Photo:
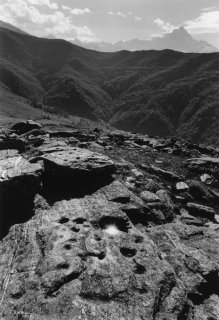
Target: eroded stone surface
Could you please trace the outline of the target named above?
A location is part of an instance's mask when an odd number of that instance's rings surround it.
[[[217,320],[219,311],[218,286],[219,258],[219,227],[217,223],[217,190],[200,184],[200,172],[188,182],[189,189],[184,187],[180,194],[176,187],[176,182],[185,181],[181,169],[177,172],[177,167],[164,169],[165,161],[163,153],[156,157],[158,152],[192,157],[204,152],[211,156],[217,156],[215,150],[188,144],[180,140],[174,139],[167,140],[120,132],[102,133],[99,129],[91,132],[69,131],[47,135],[42,145],[34,150],[36,156],[25,154],[21,155],[15,150],[5,150],[0,152],[0,162],[3,166],[1,183],[13,187],[6,189],[14,202],[7,200],[4,216],[6,222],[8,212],[13,217],[18,217],[22,211],[25,219],[16,220],[9,226],[0,245],[0,320],[101,320],[105,319],[132,320]],[[136,149],[139,157],[142,152],[146,153],[145,162],[131,164],[136,154]],[[133,167],[141,169],[141,178],[133,177]],[[121,158],[120,149],[112,161],[116,149],[123,147],[125,159]],[[21,189],[28,197],[18,201]],[[95,143],[100,143],[99,153],[90,151],[97,148]],[[34,145],[27,134],[27,145]],[[71,145],[83,145],[82,149]],[[127,153],[132,152],[129,158],[125,158]],[[151,165],[152,158],[156,166]],[[217,176],[213,174],[215,183]],[[25,179],[30,179],[30,185]]]
[[[43,160],[48,170],[52,171],[56,171],[55,174],[60,174],[58,173],[69,175],[78,173],[82,175],[83,173],[87,173],[91,172],[95,174],[100,173],[104,174],[105,173],[112,174],[115,170],[115,166],[114,162],[107,157],[97,153],[92,152],[88,150],[79,148],[73,148],[62,149],[57,151],[51,152],[46,151],[46,153],[40,157],[35,159],[35,161],[39,160]],[[34,162],[34,159],[31,160]]]

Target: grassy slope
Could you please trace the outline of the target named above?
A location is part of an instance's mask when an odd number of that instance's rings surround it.
[[[71,114],[82,116],[95,120],[102,119],[121,129],[138,131],[146,133],[165,136],[178,134],[194,142],[201,142],[218,144],[219,138],[219,120],[218,107],[219,95],[218,91],[219,81],[219,54],[185,54],[169,50],[159,51],[147,51],[131,52],[123,51],[115,53],[100,53],[78,47],[62,40],[56,40],[42,39],[26,35],[19,34],[2,28],[0,34],[1,47],[0,76],[2,82],[10,88],[12,92],[31,100],[33,104],[40,102]]]

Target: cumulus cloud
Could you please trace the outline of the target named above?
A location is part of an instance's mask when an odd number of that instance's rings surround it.
[[[203,12],[200,16],[195,19],[186,21],[184,24],[185,28],[190,32],[193,34],[208,33],[219,33],[219,11],[205,11],[207,12]]]
[[[64,5],[62,5],[62,9],[65,10],[71,11],[70,10],[72,9],[68,6]]]
[[[56,3],[52,2],[49,1],[51,0],[26,0],[26,2],[32,5],[36,5],[43,6],[43,5],[49,7],[51,9],[58,9],[58,7]]]
[[[91,10],[88,8],[81,9],[79,8],[75,8],[73,9],[68,6],[62,5],[62,9],[65,10],[70,11],[68,12],[74,15],[82,15],[87,13],[91,13]]]
[[[0,18],[2,20],[13,24],[33,34],[38,36],[42,36],[48,34],[53,34],[57,38],[63,38],[67,40],[71,39],[76,37],[82,41],[92,41],[96,40],[93,32],[86,26],[79,26],[74,24],[72,20],[72,16],[66,16],[63,12],[59,11],[54,11],[50,14],[47,14],[38,10],[38,8],[31,5],[30,1],[40,1],[38,0],[8,0],[7,2],[1,5]]]
[[[115,12],[111,11],[109,11],[108,14],[111,15],[121,17],[125,19],[126,18],[131,17],[129,18],[136,20],[134,21],[139,21],[143,19],[139,16],[134,16],[132,11],[130,11],[126,13],[124,13],[120,11]]]
[[[119,11],[118,10],[117,15],[122,17],[125,18],[127,17],[127,15]]]
[[[137,16],[136,16],[133,18],[137,21],[141,21],[143,19],[141,17]]]
[[[175,28],[176,30],[176,26],[173,25],[168,22],[166,22],[159,18],[156,18],[154,21],[155,24],[162,29],[162,33],[169,33],[173,31]]]
[[[202,11],[211,11],[217,7],[213,6],[211,7],[203,8]]]
[[[109,13],[108,11],[109,15],[113,15],[122,17],[123,18],[127,18],[127,14],[120,12],[121,11],[115,12],[109,11]],[[131,14],[129,13],[128,13],[129,15]]]
[[[91,13],[90,9],[88,8],[83,9],[75,8],[70,11],[73,15],[82,15],[86,13]]]

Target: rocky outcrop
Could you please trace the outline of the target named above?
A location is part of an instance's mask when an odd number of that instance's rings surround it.
[[[200,182],[200,173],[193,174],[193,180],[189,180],[190,172],[185,165],[185,157],[171,154],[166,150],[159,151],[157,146],[166,144],[155,137],[149,144],[149,138],[139,135],[96,130],[91,132],[46,133],[40,145],[21,154],[16,150],[1,150],[0,155],[1,177],[1,193],[4,199],[3,221],[4,231],[0,245],[0,318],[6,320],[78,319],[89,320],[115,319],[182,320],[198,319],[202,320],[217,319],[219,310],[218,286],[219,259],[218,240],[219,234],[217,220],[218,210],[215,184],[206,186]],[[25,143],[29,146],[33,143],[28,133],[25,137]],[[207,206],[206,202],[210,201],[211,206]],[[170,143],[168,148],[173,148]]]
[[[0,239],[7,234],[9,226],[16,223],[25,221],[25,216],[31,217],[32,213],[32,206],[33,200],[36,194],[40,191],[41,185],[41,181],[40,177],[42,173],[42,167],[40,163],[32,164],[20,155],[19,155],[17,150],[2,150],[0,153],[0,204],[1,218]]]
[[[41,129],[42,127],[43,126],[39,123],[35,122],[31,120],[26,120],[28,121],[24,121],[16,123],[11,129],[16,133],[20,135],[26,133],[35,129]]]

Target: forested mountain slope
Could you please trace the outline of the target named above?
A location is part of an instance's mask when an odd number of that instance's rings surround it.
[[[63,111],[95,120],[101,119],[118,128],[161,136],[179,135],[193,142],[219,144],[219,110],[218,106],[219,96],[219,53],[200,54],[196,53],[182,53],[170,50],[156,51],[138,51],[134,52],[122,51],[111,53],[105,53],[85,49],[62,40],[38,38],[33,36],[21,34],[4,28],[0,28],[0,79],[3,92],[7,91],[30,100],[32,106],[45,105]]]

